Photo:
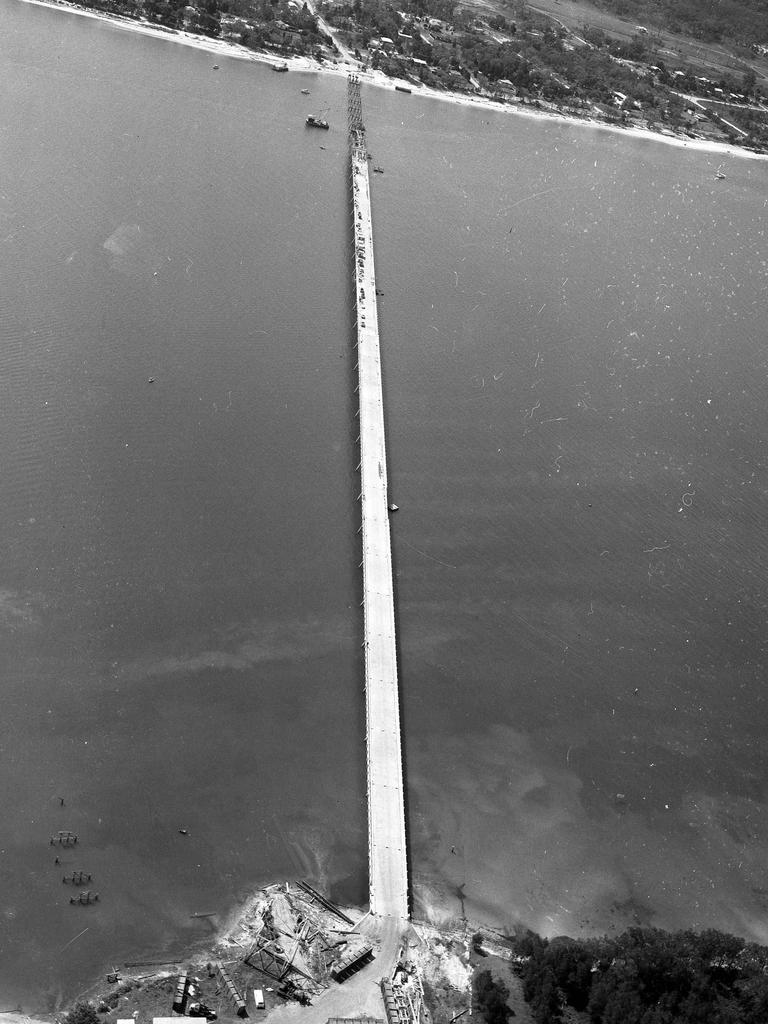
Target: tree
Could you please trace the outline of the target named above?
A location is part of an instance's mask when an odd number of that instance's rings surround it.
[[[484,971],[475,977],[473,984],[475,1002],[487,1024],[507,1024],[509,1018],[514,1013],[507,1004],[509,990],[502,982],[494,980],[490,971]]]
[[[193,20],[192,29],[213,37],[219,36],[221,30],[220,17],[220,13],[218,5],[218,0],[203,0],[201,6]]]
[[[89,1003],[83,1002],[78,1002],[68,1014],[67,1019],[68,1024],[100,1024],[100,1020],[96,1011]]]
[[[532,1012],[537,1024],[552,1024],[562,1019],[562,1011],[558,988],[553,971],[548,967],[538,979],[538,986],[530,1003]]]
[[[748,94],[752,93],[756,85],[757,77],[753,68],[750,68],[744,72],[742,79],[742,88],[745,93]]]

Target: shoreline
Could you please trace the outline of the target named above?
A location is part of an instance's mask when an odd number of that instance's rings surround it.
[[[137,952],[135,966],[118,965],[119,983],[109,983],[106,978],[116,968],[115,956],[106,956],[85,987],[55,1010],[4,1011],[0,1019],[3,1024],[60,1024],[75,1004],[84,1002],[97,1007],[114,994],[123,990],[135,997],[143,989],[151,990],[178,976],[182,967],[203,974],[209,963],[230,963],[233,956],[238,959],[249,943],[249,931],[274,894],[296,888],[294,882],[284,878],[255,887],[243,893],[226,908],[214,913],[216,922],[210,934],[189,944],[182,953],[165,949]],[[459,914],[454,906],[437,896],[430,904],[412,912],[410,926],[445,936],[460,932],[466,936],[479,930],[498,936],[502,934],[497,924],[477,921]],[[336,905],[354,920],[347,933],[363,934],[370,912],[365,906]],[[125,1010],[115,1005],[107,1013],[107,1021]]]
[[[121,1002],[100,1011],[108,1013],[107,1022],[120,1015],[128,1016],[128,1008],[122,999],[142,1000],[178,976],[182,968],[204,977],[210,964],[223,964],[231,968],[253,944],[253,934],[259,932],[261,916],[274,897],[290,892],[303,898],[294,881],[283,878],[254,888],[243,895],[226,910],[216,914],[217,922],[211,934],[187,947],[182,954],[163,962],[163,951],[147,954],[147,961],[140,965],[118,967],[119,983],[108,983],[107,976],[114,968],[114,958],[106,958],[101,969],[88,985],[56,1012],[29,1014],[4,1014],[0,1019],[8,1024],[60,1024],[63,1014],[80,1001],[103,1008],[110,995],[120,994]],[[495,926],[476,923],[457,914],[447,905],[435,905],[431,909],[438,914],[414,914],[409,919],[409,927],[447,936],[460,932],[465,936],[484,928],[489,934],[502,935]],[[371,911],[365,907],[336,904],[337,909],[354,920],[349,927],[342,926],[343,937],[354,935],[361,941],[372,941],[376,947],[381,938],[376,926],[370,931]],[[285,1020],[286,1009],[296,1005],[290,998],[277,1002],[273,1000],[262,1019],[266,1020],[276,1012],[278,1020]],[[263,983],[277,987],[277,983],[264,976]],[[234,1015],[230,1013],[222,1016],[225,1021]],[[147,1016],[142,1007],[141,1020]]]
[[[690,138],[672,133],[668,134],[634,126],[626,127],[587,117],[582,118],[572,114],[536,109],[517,103],[505,103],[485,97],[434,89],[423,85],[417,86],[410,80],[391,78],[380,71],[363,70],[357,65],[341,60],[333,64],[321,63],[308,56],[286,56],[253,50],[232,41],[224,41],[176,29],[170,29],[141,20],[97,11],[66,0],[19,0],[25,3],[95,19],[126,30],[174,42],[221,56],[264,64],[285,64],[292,71],[306,71],[342,77],[354,72],[366,84],[393,91],[399,86],[405,86],[413,95],[447,102],[480,110],[513,115],[551,123],[559,123],[600,130],[627,137],[665,144],[690,151],[768,161],[768,153],[759,153],[726,143]]]

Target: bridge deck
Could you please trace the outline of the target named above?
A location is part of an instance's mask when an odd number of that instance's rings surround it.
[[[381,368],[376,297],[369,175],[365,151],[352,149],[352,186],[355,242],[355,284],[357,300],[357,345],[359,385],[363,575],[364,603],[369,839],[370,909],[375,915],[408,918],[408,883],[393,588]]]

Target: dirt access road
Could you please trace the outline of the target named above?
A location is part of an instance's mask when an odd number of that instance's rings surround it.
[[[349,1017],[370,1016],[381,1019],[386,1018],[380,983],[382,977],[390,977],[397,962],[399,949],[418,939],[410,935],[409,923],[397,918],[366,916],[355,929],[373,945],[374,960],[341,985],[332,982],[331,987],[315,998],[311,1006],[304,1007],[294,1003],[286,1003],[270,1011],[264,1024],[325,1024],[331,1017]]]

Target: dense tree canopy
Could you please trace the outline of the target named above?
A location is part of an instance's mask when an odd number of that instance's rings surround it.
[[[517,951],[523,959],[519,968],[525,997],[538,1024],[561,1021],[563,1004],[580,1011],[587,1011],[592,1024],[763,1024],[768,1018],[768,949],[717,931],[668,933],[654,929],[633,928],[617,938],[600,938],[579,941],[565,938],[546,941],[531,933],[517,941]]]

